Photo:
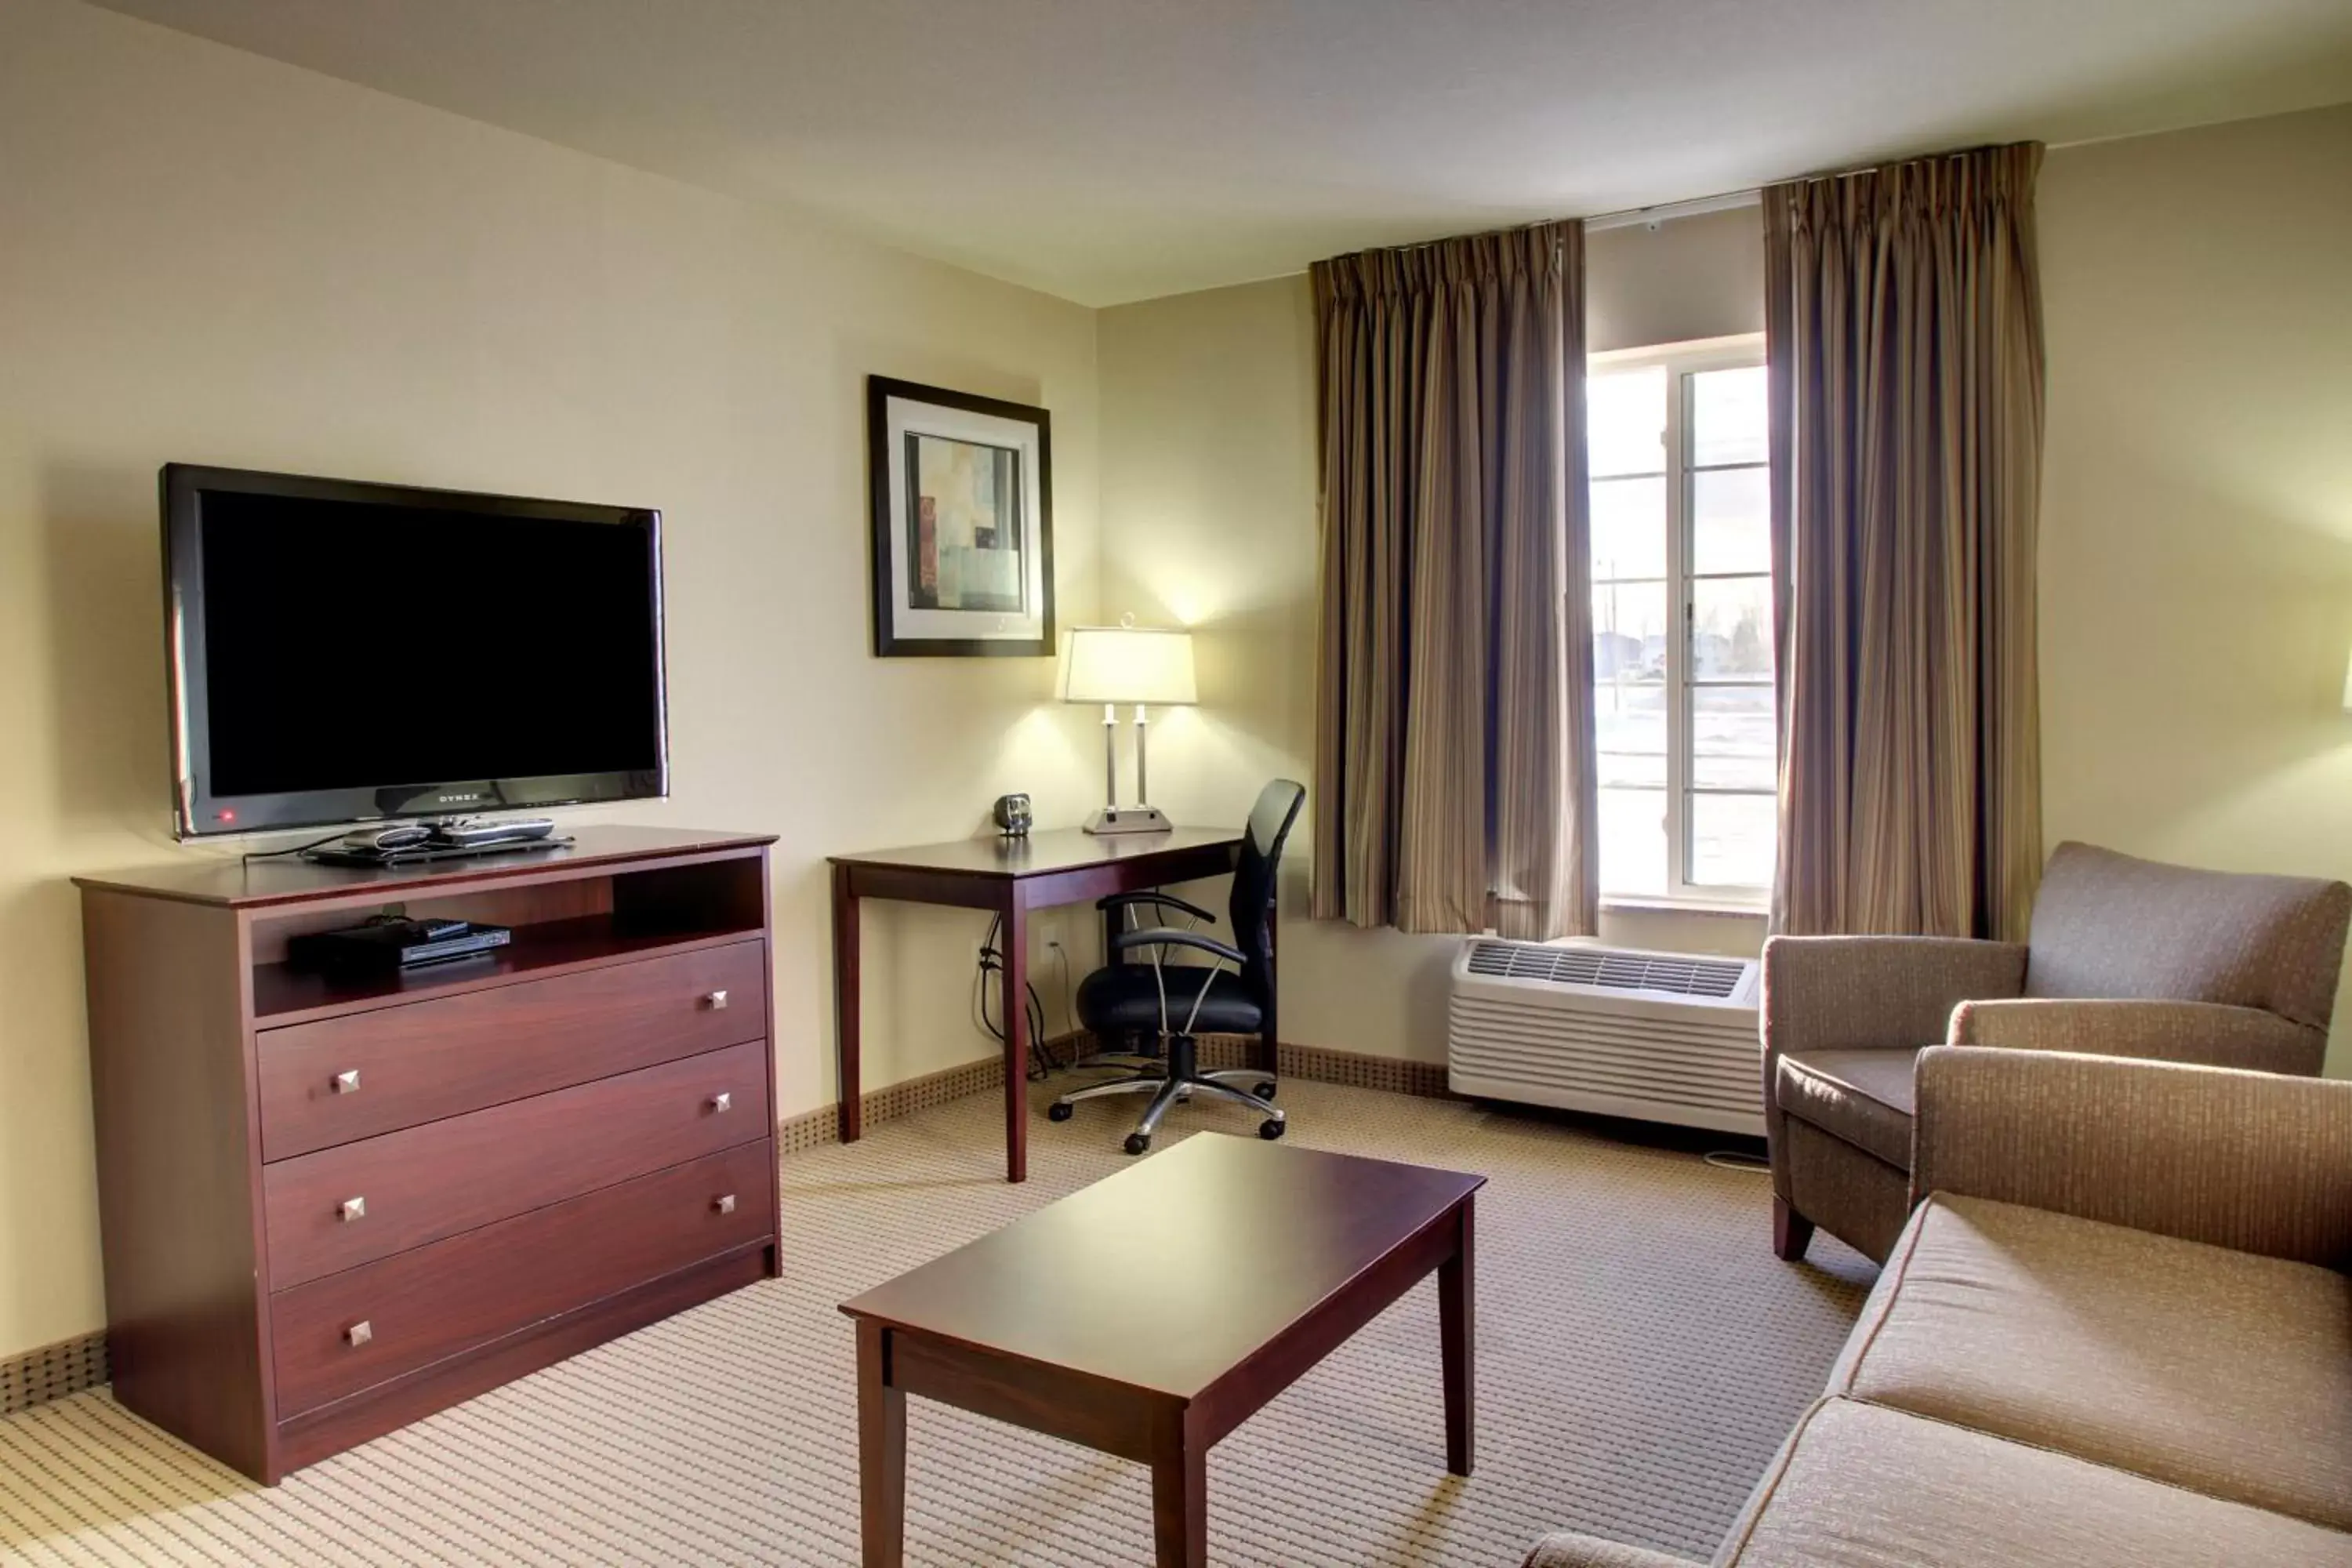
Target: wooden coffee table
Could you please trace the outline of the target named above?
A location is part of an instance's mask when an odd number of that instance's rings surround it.
[[[903,1554],[906,1395],[915,1394],[1152,1466],[1157,1563],[1188,1567],[1205,1563],[1207,1450],[1433,1270],[1438,1279],[1448,1470],[1471,1473],[1474,1390],[1473,1198],[1484,1176],[1202,1133],[842,1305],[857,1324],[863,1554],[868,1568],[898,1568]]]

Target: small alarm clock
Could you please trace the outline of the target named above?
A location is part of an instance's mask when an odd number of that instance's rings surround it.
[[[1025,794],[1009,794],[1000,797],[992,804],[992,819],[1004,837],[1025,837],[1030,831],[1033,820],[1031,797]]]

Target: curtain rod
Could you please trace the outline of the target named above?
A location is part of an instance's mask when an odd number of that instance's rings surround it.
[[[1588,234],[1637,226],[1655,227],[1668,221],[1760,205],[1762,186],[1681,201],[1623,210],[1576,219],[1540,219],[1517,226],[1521,229],[1538,227],[1552,222],[1580,222]],[[1809,184],[1864,177],[1889,165],[1882,163],[1796,177],[1778,184]],[[1963,159],[1985,149],[1978,148],[1891,161],[1907,163]],[[1449,243],[1445,238],[1395,246],[1368,247],[1376,250],[1412,251]]]
[[[1624,210],[1582,219],[1587,234],[1635,226],[1655,227],[1664,222],[1760,205],[1761,188],[1752,188],[1743,191],[1651,206]]]
[[[1587,233],[1642,226],[1654,227],[1664,222],[1761,205],[1761,186],[1707,196],[1600,215],[1582,219]],[[1865,176],[1889,165],[1885,162],[1849,169],[1828,171],[1774,184],[1809,184]],[[1967,158],[1986,148],[1970,148],[1940,154],[1926,154],[1908,159],[1895,159],[1894,163],[1926,163],[1939,158],[1948,161]]]

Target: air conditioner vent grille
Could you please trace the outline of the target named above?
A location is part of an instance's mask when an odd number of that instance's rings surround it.
[[[1742,980],[1748,966],[1737,960],[1715,960],[1617,952],[1600,948],[1559,946],[1489,940],[1475,942],[1467,965],[1469,973],[1604,989],[1721,999],[1731,997]]]

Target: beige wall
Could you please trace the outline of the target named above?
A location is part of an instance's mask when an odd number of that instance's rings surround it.
[[[1587,236],[1587,347],[1594,353],[1763,331],[1762,237],[1759,209],[1750,205],[1663,222],[1654,230],[1642,224],[1602,230]]]
[[[1097,731],[1054,700],[1051,660],[892,660],[868,658],[861,378],[873,371],[1047,405],[1055,415],[1058,587],[1066,618],[1091,618],[1097,581],[1097,399],[1093,312],[545,144],[110,15],[49,0],[0,5],[0,1356],[95,1328],[102,1321],[73,872],[166,859],[167,773],[157,563],[156,468],[174,458],[657,506],[666,510],[676,798],[625,817],[775,833],[780,1110],[814,1108],[833,1092],[824,853],[971,833],[993,794],[1026,787],[1045,821],[1073,821],[1094,801]],[[966,1019],[977,916],[878,908],[868,919],[869,1084],[971,1059],[992,1047]]]
[[[2352,107],[2053,152],[2044,168],[2039,205],[2050,364],[2041,583],[2045,822],[2050,843],[2073,837],[2188,864],[2352,878],[2352,718],[2339,710],[2352,630]],[[2339,1020],[2329,1070],[2352,1075],[2352,1049]]]

